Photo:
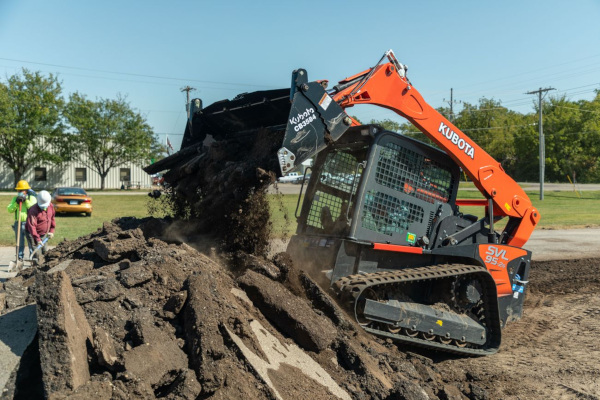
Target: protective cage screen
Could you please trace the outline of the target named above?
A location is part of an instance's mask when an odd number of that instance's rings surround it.
[[[453,182],[450,170],[423,155],[406,148],[402,147],[395,143],[387,143],[381,150],[376,170],[375,179],[377,183],[397,191],[401,191],[407,194],[427,202],[432,203],[439,201],[447,203],[453,190]]]
[[[359,151],[348,149],[341,149],[328,154],[325,162],[320,174],[318,188],[313,198],[306,223],[309,226],[320,229],[328,230],[330,223],[344,219],[348,209],[352,205],[348,203],[353,201],[362,172],[362,166],[358,165],[363,161],[364,153],[364,148]]]
[[[377,191],[370,191],[366,194],[363,208],[362,227],[376,232],[390,236],[395,233],[402,233],[409,229],[409,224],[413,222],[422,223],[424,214],[423,208],[412,203],[401,200],[393,196]]]
[[[451,171],[440,164],[423,155],[391,141],[380,148],[374,175],[376,183],[397,192],[398,196],[380,191],[370,189],[365,195],[361,224],[362,227],[388,236],[402,233],[409,230],[410,224],[415,223],[422,224],[425,213],[424,208],[416,201],[410,201],[411,197],[430,203],[441,202],[448,202],[452,192],[453,184]]]

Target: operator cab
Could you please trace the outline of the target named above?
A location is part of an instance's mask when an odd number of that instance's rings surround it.
[[[456,212],[455,200],[461,171],[444,152],[403,135],[384,130],[374,124],[349,128],[339,140],[318,154],[313,167],[312,174],[298,222],[297,234],[354,239],[358,241],[377,242],[413,246],[431,238],[436,222]]]

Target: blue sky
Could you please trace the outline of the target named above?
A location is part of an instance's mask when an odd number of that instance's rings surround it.
[[[92,99],[114,98],[119,94],[126,95],[131,105],[145,116],[163,142],[167,133],[174,146],[179,147],[185,125],[185,94],[179,90],[187,84],[197,89],[191,96],[202,98],[205,105],[249,91],[289,87],[292,69],[307,68],[310,80],[329,79],[332,83],[372,66],[387,49],[393,49],[399,61],[409,66],[409,79],[433,107],[446,105],[453,87],[455,100],[476,103],[481,96],[501,100],[505,106],[523,113],[532,111],[535,96],[524,94],[539,88],[554,87],[553,95],[564,95],[573,100],[593,98],[594,90],[600,88],[600,0],[555,1],[334,1],[144,1],[122,0],[84,1],[0,0],[0,80],[19,72],[21,68],[57,74],[62,82],[65,96],[77,90]],[[351,111],[363,120],[396,117],[386,110],[367,107]]]

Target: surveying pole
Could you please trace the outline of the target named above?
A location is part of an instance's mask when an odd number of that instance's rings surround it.
[[[539,90],[527,92],[526,94],[538,94],[539,124],[538,122],[539,134],[539,169],[540,191],[540,200],[544,200],[544,187],[545,165],[545,140],[543,132],[542,113],[542,100],[543,102],[542,94],[551,90],[556,90],[553,88],[544,88],[546,89],[539,88]]]

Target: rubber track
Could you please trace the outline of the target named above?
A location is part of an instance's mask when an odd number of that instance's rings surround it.
[[[463,348],[450,344],[445,344],[438,342],[396,334],[376,328],[362,327],[366,331],[376,335],[390,338],[422,347],[435,350],[441,350],[457,354],[475,356],[482,356],[496,353],[500,345],[501,339],[501,332],[497,302],[495,283],[484,266],[480,266],[457,264],[442,264],[439,265],[390,271],[385,271],[363,274],[350,275],[339,279],[333,285],[334,290],[339,294],[342,299],[349,298],[353,300],[352,304],[354,308],[355,301],[365,289],[383,285],[393,285],[426,280],[437,279],[469,274],[484,274],[484,300],[485,320],[488,330],[488,340],[483,348]]]

